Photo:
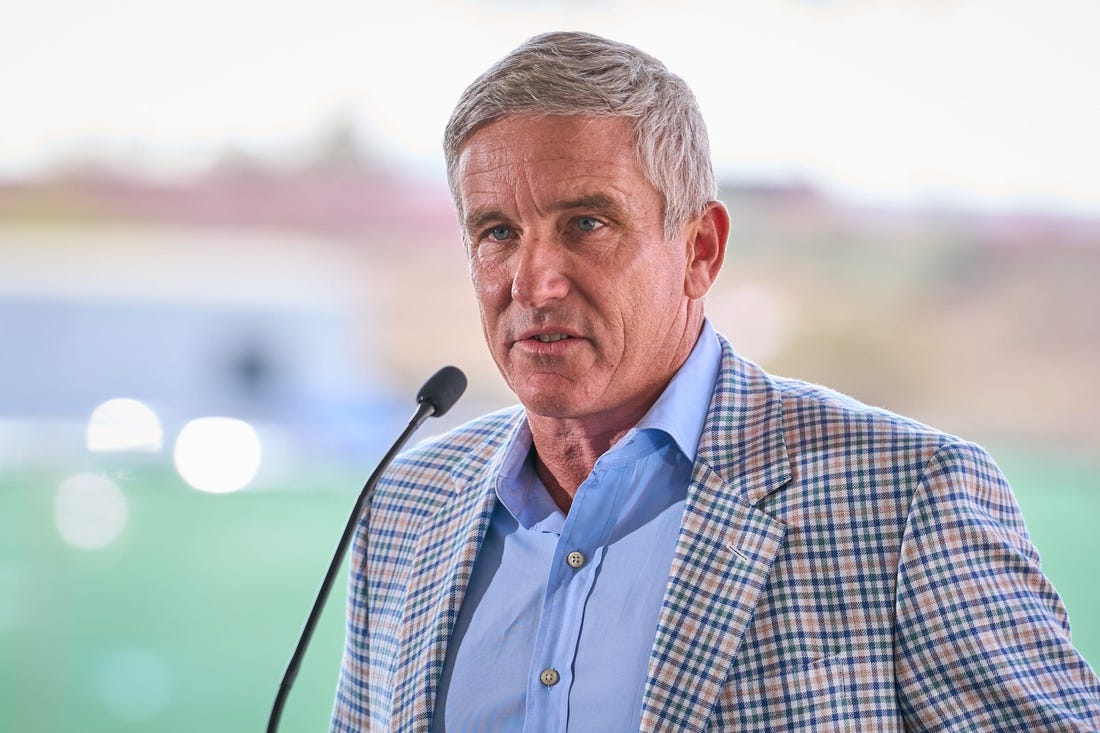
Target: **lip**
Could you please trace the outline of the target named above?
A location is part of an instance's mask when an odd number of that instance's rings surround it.
[[[555,335],[560,335],[567,336],[571,338],[580,338],[580,335],[573,330],[567,327],[550,325],[526,330],[520,333],[515,342],[529,340],[533,340],[540,336]]]
[[[565,327],[545,326],[521,332],[518,337],[512,342],[512,346],[537,353],[544,354],[558,353],[573,346],[581,341],[582,337],[573,330]],[[538,340],[538,336],[559,335],[569,337],[547,342]]]

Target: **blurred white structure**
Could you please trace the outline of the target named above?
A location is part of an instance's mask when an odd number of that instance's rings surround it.
[[[0,248],[5,264],[0,273],[0,415],[10,433],[33,424],[35,437],[23,441],[25,455],[5,456],[8,463],[68,451],[159,453],[187,421],[213,415],[290,428],[306,436],[296,444],[354,449],[375,426],[371,417],[388,409],[381,376],[372,366],[370,312],[364,305],[370,279],[351,245],[295,235],[204,230],[0,227]],[[62,424],[62,440],[46,436]]]

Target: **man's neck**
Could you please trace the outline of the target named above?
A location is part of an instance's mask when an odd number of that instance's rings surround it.
[[[534,465],[538,476],[557,505],[567,514],[580,484],[589,476],[597,460],[612,447],[643,417],[660,393],[637,408],[613,421],[595,418],[567,419],[551,418],[528,414],[535,455]]]

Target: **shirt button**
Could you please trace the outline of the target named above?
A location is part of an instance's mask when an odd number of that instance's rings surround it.
[[[568,554],[566,560],[568,565],[574,569],[579,569],[585,564],[586,560],[585,556],[580,551],[573,551]]]
[[[560,675],[554,668],[547,668],[541,672],[539,678],[542,684],[548,687],[551,687],[557,684],[560,680]]]

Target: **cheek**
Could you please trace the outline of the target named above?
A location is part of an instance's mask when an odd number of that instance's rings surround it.
[[[494,304],[499,304],[505,295],[510,295],[511,287],[511,282],[503,268],[497,267],[491,267],[475,263],[471,267],[471,278],[476,295],[483,310],[491,310]]]

